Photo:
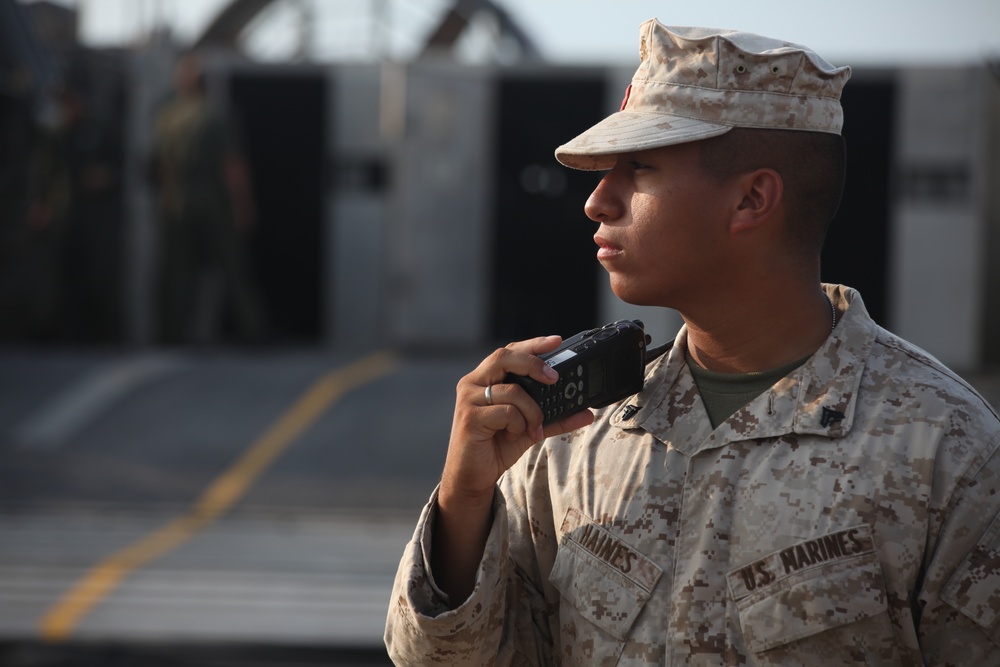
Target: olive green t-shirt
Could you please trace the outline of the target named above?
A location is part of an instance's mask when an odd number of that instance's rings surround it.
[[[715,428],[752,400],[772,386],[778,381],[805,363],[810,358],[808,356],[777,368],[759,372],[745,373],[721,373],[708,370],[698,365],[688,353],[686,357],[687,365],[695,380],[700,395],[708,413],[712,427]]]

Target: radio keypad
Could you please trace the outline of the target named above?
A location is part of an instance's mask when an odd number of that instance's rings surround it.
[[[574,368],[566,369],[558,381],[552,385],[540,385],[538,400],[546,422],[559,418],[569,408],[583,406],[585,394],[584,369],[582,364]]]

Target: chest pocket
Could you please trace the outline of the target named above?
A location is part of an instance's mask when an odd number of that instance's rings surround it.
[[[632,625],[648,600],[662,572],[656,564],[607,529],[591,521],[576,509],[569,509],[562,527],[563,534],[549,580],[561,594],[560,623],[561,650],[564,662],[577,665],[616,665]]]
[[[818,661],[826,666],[901,665],[888,612],[888,601],[869,526],[859,526],[795,544],[728,574],[729,593],[736,605],[746,647],[760,665],[810,664]]]

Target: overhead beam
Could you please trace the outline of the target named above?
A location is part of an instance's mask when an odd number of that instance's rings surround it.
[[[210,47],[222,47],[237,50],[239,35],[259,14],[275,0],[233,0],[225,6],[195,42],[193,48]]]

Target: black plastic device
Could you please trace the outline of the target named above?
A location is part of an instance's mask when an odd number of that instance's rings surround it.
[[[540,406],[547,424],[588,408],[601,408],[631,395],[642,389],[645,376],[646,350],[651,338],[644,332],[644,324],[638,320],[621,320],[601,327],[581,332],[563,342],[558,349],[540,357],[559,373],[559,379],[554,385],[546,385],[527,377],[509,374],[506,381],[522,386]]]

